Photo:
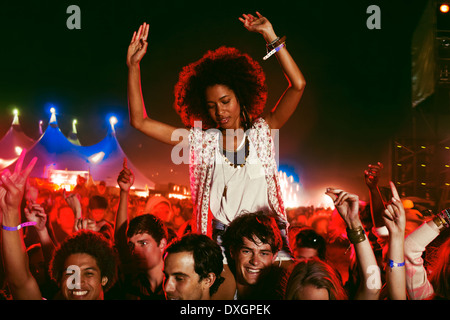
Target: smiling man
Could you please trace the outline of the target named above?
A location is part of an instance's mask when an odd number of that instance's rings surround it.
[[[222,252],[218,244],[205,235],[195,234],[188,234],[174,241],[165,249],[164,270],[164,289],[167,300],[209,300],[219,287],[224,280],[221,276],[223,269]]]
[[[52,277],[60,287],[60,298],[70,300],[103,300],[105,291],[109,289],[115,282],[117,274],[117,268],[115,252],[111,244],[102,234],[92,231],[83,230],[73,234],[64,240],[55,252],[50,267]],[[23,162],[26,151],[24,150],[18,159],[14,173],[2,172],[0,188],[0,209],[2,228],[2,256],[6,279],[14,300],[42,300],[42,294],[38,284],[30,270],[22,232],[22,228],[30,224],[20,222],[21,212],[20,207],[28,177],[38,158],[33,158],[26,168],[22,171]]]
[[[65,240],[55,254],[51,263],[51,271],[52,277],[59,285],[61,298],[68,300],[103,300],[105,292],[115,283],[117,276],[117,268],[115,252],[107,239],[99,233],[91,231],[83,230],[74,234]]]
[[[261,212],[242,214],[233,221],[226,230],[223,236],[223,244],[230,268],[235,277],[237,291],[236,289],[235,299],[242,300],[257,299],[268,300],[281,299],[280,282],[280,278],[285,270],[275,264],[277,253],[282,248],[282,239],[280,231],[274,218]]]

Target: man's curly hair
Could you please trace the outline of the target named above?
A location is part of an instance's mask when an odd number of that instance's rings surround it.
[[[71,235],[62,242],[60,246],[56,251],[50,264],[51,278],[59,284],[65,271],[65,261],[70,255],[79,253],[83,254],[87,254],[93,257],[96,261],[101,273],[101,277],[107,277],[108,281],[104,288],[105,292],[113,286],[117,278],[117,258],[115,250],[110,243],[101,233],[85,230],[81,230]]]
[[[211,118],[207,109],[205,97],[207,87],[219,84],[224,85],[231,89],[235,94],[241,107],[241,116],[244,108],[246,110],[249,123],[261,114],[265,106],[267,98],[267,87],[265,81],[265,75],[259,63],[251,58],[249,55],[241,52],[235,48],[225,47],[223,46],[213,51],[208,51],[201,59],[186,66],[182,70],[179,75],[179,79],[174,89],[175,97],[175,108],[187,128],[193,127],[195,121],[202,121],[203,129],[214,128],[218,126]]]

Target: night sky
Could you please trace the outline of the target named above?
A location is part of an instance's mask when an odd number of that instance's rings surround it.
[[[205,52],[223,45],[236,47],[259,61],[266,74],[269,93],[267,108],[271,108],[286,88],[287,83],[275,57],[263,62],[265,43],[261,35],[248,32],[237,18],[242,14],[260,12],[268,18],[279,36],[287,35],[287,48],[307,79],[307,87],[297,110],[280,133],[280,165],[298,178],[306,193],[314,197],[328,186],[340,187],[366,198],[363,172],[368,164],[382,161],[389,167],[390,139],[409,126],[411,111],[411,37],[426,1],[366,1],[362,0],[340,1],[265,1],[61,1],[2,2],[0,10],[1,49],[0,54],[0,136],[7,132],[12,120],[12,108],[20,109],[20,123],[30,137],[37,137],[39,119],[48,124],[50,106],[56,107],[58,122],[63,133],[70,134],[72,119],[77,119],[78,136],[82,144],[91,145],[101,140],[106,134],[109,115],[115,115],[119,120],[116,129],[118,139],[129,158],[142,172],[158,183],[173,182],[188,185],[188,165],[174,166],[170,161],[170,147],[151,139],[129,126],[126,85],[127,78],[126,52],[133,33],[143,21],[150,24],[148,51],[141,64],[143,94],[149,116],[175,126],[183,126],[173,107],[173,89],[182,67],[202,57]],[[81,8],[81,30],[70,30],[66,27],[67,7],[74,4]],[[366,27],[367,7],[374,4],[381,8],[381,30],[370,30]],[[391,171],[387,167],[385,179]]]

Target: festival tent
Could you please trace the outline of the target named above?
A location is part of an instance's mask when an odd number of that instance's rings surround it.
[[[76,120],[73,120],[72,125],[72,131],[67,137],[67,138],[71,143],[76,145],[81,146],[81,144],[78,138],[77,130],[76,126],[77,122]]]
[[[111,123],[111,128],[105,138],[98,143],[90,146],[84,146],[80,144],[77,138],[71,142],[61,131],[58,125],[55,114],[53,112],[48,126],[41,137],[27,152],[24,162],[26,164],[34,157],[38,158],[35,166],[29,177],[48,179],[51,171],[56,170],[70,172],[87,172],[96,181],[105,181],[107,186],[117,186],[117,177],[123,167],[124,158],[127,158],[116,137],[113,123]],[[141,190],[154,189],[155,183],[145,176],[127,159],[127,166],[133,171],[135,178],[134,187]],[[76,128],[72,133],[76,132]]]
[[[41,137],[27,152],[24,163],[28,163],[34,157],[38,158],[30,177],[41,178],[45,179],[49,178],[48,174],[50,170],[89,171],[89,165],[83,154],[69,141],[61,131],[56,120],[55,114],[53,113],[50,119],[49,124]]]
[[[155,188],[155,183],[142,174],[130,161],[121,147],[117,139],[113,121],[111,122],[111,126],[105,138],[97,144],[90,146],[83,146],[79,147],[88,160],[90,173],[94,180],[99,181],[105,181],[108,186],[117,185],[117,177],[123,167],[124,158],[127,158],[127,167],[133,172],[135,179],[133,186],[134,188],[143,190]]]
[[[35,141],[35,140],[27,136],[23,131],[20,125],[19,120],[18,114],[19,113],[15,112],[13,121],[9,129],[0,141],[0,170],[4,169],[17,160],[22,150],[31,148]]]

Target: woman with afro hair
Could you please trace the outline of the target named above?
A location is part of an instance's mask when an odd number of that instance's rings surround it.
[[[221,47],[213,51],[208,51],[201,59],[184,67],[175,86],[175,108],[187,129],[180,129],[158,121],[147,116],[141,89],[140,76],[140,62],[147,50],[149,25],[145,23],[133,35],[127,54],[128,78],[128,100],[131,125],[147,135],[162,142],[189,150],[189,166],[191,195],[193,204],[192,232],[206,234],[221,244],[221,235],[232,220],[242,212],[266,211],[276,213],[279,218],[279,226],[285,236],[285,247],[278,255],[280,261],[292,262],[286,236],[287,220],[278,177],[274,140],[274,133],[284,125],[296,109],[305,88],[305,80],[301,72],[285,46],[285,37],[278,38],[268,19],[257,12],[256,17],[250,14],[245,14],[239,19],[247,30],[261,34],[265,38],[267,52],[276,56],[288,82],[287,88],[278,101],[275,107],[263,114],[267,98],[267,90],[264,73],[259,63],[246,54],[234,48]]]

